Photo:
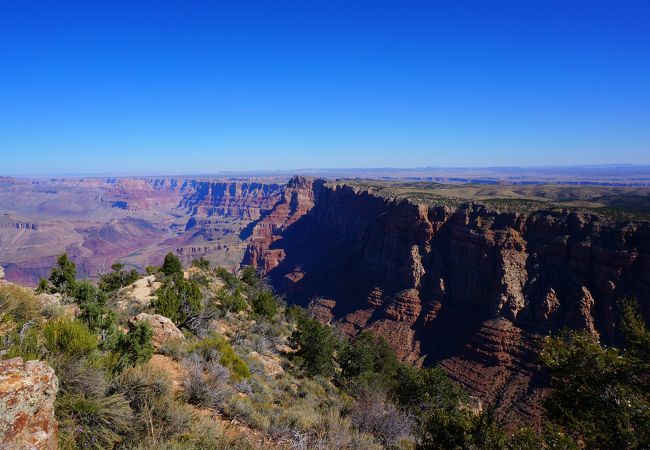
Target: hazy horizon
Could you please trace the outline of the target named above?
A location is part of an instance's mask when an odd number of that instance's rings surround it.
[[[454,166],[404,167],[308,167],[293,169],[262,169],[238,170],[182,172],[127,171],[89,172],[84,173],[62,172],[16,174],[0,172],[0,176],[29,179],[52,178],[85,178],[114,177],[118,178],[139,177],[222,178],[237,177],[270,177],[285,178],[298,175],[312,176],[355,177],[379,178],[380,176],[402,178],[460,176],[495,177],[521,176],[536,177],[549,176],[554,177],[563,176],[568,178],[577,177],[585,179],[627,177],[639,175],[650,177],[650,164],[614,163],[610,164],[539,165],[523,166]]]

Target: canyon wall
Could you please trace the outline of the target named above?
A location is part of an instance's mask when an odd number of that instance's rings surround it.
[[[650,225],[646,222],[618,222],[593,214],[567,211],[501,212],[472,202],[455,208],[382,197],[349,185],[297,178],[290,182],[280,203],[256,224],[243,262],[261,268],[292,303],[310,304],[321,319],[338,320],[344,331],[353,334],[368,328],[388,338],[402,358],[425,364],[440,364],[455,379],[486,404],[496,405],[498,416],[510,422],[534,419],[540,412],[539,407],[546,380],[535,362],[541,336],[565,327],[589,330],[607,343],[620,342],[618,301],[625,297],[636,297],[646,318],[650,317]]]
[[[0,185],[0,263],[5,266],[8,280],[35,286],[40,277],[48,276],[57,255],[67,252],[77,265],[81,277],[95,277],[117,260],[140,270],[151,264],[159,264],[166,252],[176,252],[186,264],[202,255],[215,264],[238,267],[245,249],[251,222],[258,220],[264,211],[271,209],[281,195],[282,184],[274,182],[181,178],[90,178],[74,179],[5,180]]]

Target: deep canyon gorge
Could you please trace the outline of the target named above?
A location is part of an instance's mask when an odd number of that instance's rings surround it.
[[[396,184],[294,177],[290,179],[228,180],[189,178],[127,178],[30,180],[5,178],[0,180],[0,262],[8,280],[32,285],[48,273],[57,255],[66,251],[77,264],[82,275],[93,277],[117,260],[142,270],[172,250],[187,263],[200,256],[235,270],[240,264],[256,266],[289,302],[308,306],[322,321],[335,323],[350,336],[367,328],[387,338],[402,359],[425,365],[438,364],[484,405],[495,405],[498,417],[510,423],[532,423],[541,416],[540,401],[547,392],[547,380],[536,359],[542,337],[564,328],[587,329],[608,345],[621,342],[619,301],[635,297],[645,318],[650,320],[650,224],[642,214],[630,215],[628,211],[643,212],[648,202],[648,188],[544,187],[479,187],[469,195],[456,192],[464,185]]]

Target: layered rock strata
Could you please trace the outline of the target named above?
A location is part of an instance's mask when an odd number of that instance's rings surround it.
[[[636,296],[644,315],[650,318],[650,223],[613,220],[591,213],[553,210],[522,213],[498,211],[473,202],[455,207],[386,198],[352,186],[297,178],[288,184],[282,200],[256,224],[243,262],[262,269],[291,302],[314,305],[320,316],[339,321],[342,328],[351,335],[368,328],[386,336],[402,358],[428,364],[440,363],[456,379],[487,404],[496,404],[501,415],[513,421],[537,412],[545,381],[535,365],[540,336],[564,327],[589,330],[607,344],[621,342],[619,299]]]

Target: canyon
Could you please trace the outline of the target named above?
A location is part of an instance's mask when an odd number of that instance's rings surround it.
[[[261,212],[271,207],[282,186],[276,182],[252,182],[233,180],[158,178],[46,179],[31,180],[6,178],[0,185],[0,263],[4,268],[8,280],[34,286],[40,278],[47,275],[57,255],[66,251],[76,263],[81,276],[94,278],[118,260],[143,272],[147,265],[159,263],[163,255],[169,251],[176,252],[187,264],[202,255],[214,263],[230,267],[238,267],[246,245],[240,235],[251,222],[259,218]]]
[[[547,382],[536,361],[542,338],[563,328],[584,329],[596,335],[606,344],[621,343],[619,303],[623,298],[635,298],[645,318],[650,318],[650,224],[646,220],[618,219],[586,209],[559,207],[553,203],[481,202],[434,198],[431,202],[416,201],[418,190],[394,198],[353,182],[331,182],[298,178],[291,180],[277,206],[256,224],[243,262],[261,269],[290,302],[310,307],[321,320],[335,322],[351,336],[367,328],[385,337],[403,359],[426,365],[439,364],[485,406],[494,406],[496,417],[508,423],[537,423],[541,417],[541,400],[547,393]],[[595,201],[595,197],[582,191],[580,201]]]
[[[642,186],[599,186],[440,184],[432,182],[322,179],[299,177],[255,179],[145,178],[65,179],[30,180],[5,178],[0,185],[0,262],[9,280],[32,285],[49,272],[55,257],[65,251],[75,260],[82,276],[94,276],[117,260],[142,271],[146,265],[159,263],[166,252],[173,251],[187,264],[199,256],[234,270],[242,264],[257,267],[289,302],[304,305],[323,321],[332,323],[351,336],[368,329],[387,338],[402,359],[421,365],[440,365],[485,407],[495,407],[496,416],[507,423],[534,423],[541,418],[541,401],[547,393],[548,380],[536,361],[543,337],[565,328],[585,329],[607,344],[621,343],[619,301],[634,297],[646,319],[650,319],[650,189]]]

